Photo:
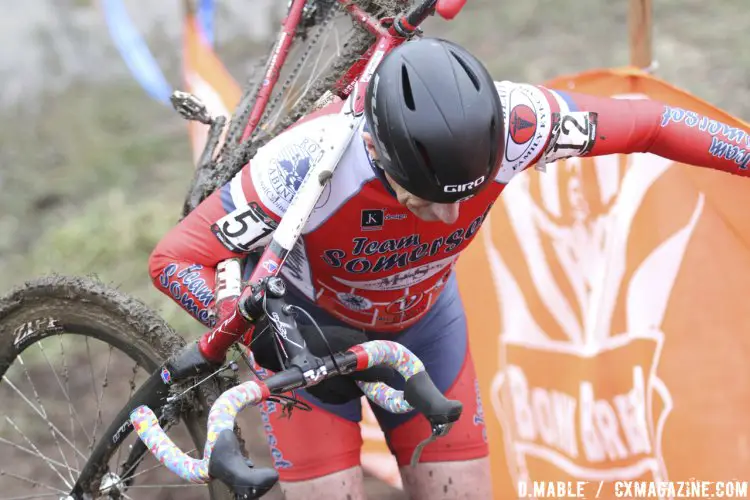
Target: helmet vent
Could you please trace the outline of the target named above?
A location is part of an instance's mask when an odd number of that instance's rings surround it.
[[[427,149],[420,141],[414,140],[414,146],[418,152],[424,163],[425,168],[430,174],[438,185],[442,185],[442,184],[435,171],[432,165],[428,154]]]
[[[495,117],[493,115],[490,125],[490,142],[491,146],[490,153],[488,160],[490,171],[494,166],[493,157],[493,153],[497,147],[497,122]]]
[[[405,104],[411,111],[415,111],[415,104],[413,96],[408,73],[406,65],[402,65],[402,76],[401,80],[402,84],[402,90]]]
[[[428,156],[427,150],[421,142],[415,140],[414,143],[417,150],[422,158],[423,161],[425,165],[429,167],[430,163],[429,154]]]
[[[451,54],[454,58],[461,66],[464,70],[471,81],[476,90],[479,91],[480,89],[480,85],[479,80],[477,76],[462,58],[456,55],[455,53],[451,52]]]

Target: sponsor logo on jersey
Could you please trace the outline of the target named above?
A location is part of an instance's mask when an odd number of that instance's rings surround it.
[[[537,122],[536,116],[533,109],[526,105],[522,104],[513,108],[510,115],[509,124],[510,137],[515,144],[522,145],[530,141],[534,135],[536,130]]]
[[[384,221],[384,210],[362,210],[361,215],[361,229],[365,231],[370,230],[377,230],[382,229]]]
[[[316,164],[323,157],[323,150],[316,142],[309,138],[305,138],[299,144],[291,144],[282,148],[275,162],[275,168],[269,169],[269,178],[274,191],[287,202],[291,202],[302,181],[312,165]]]
[[[535,160],[543,150],[550,132],[550,116],[551,110],[547,99],[542,90],[532,85],[503,82],[496,85],[503,107],[506,130],[505,150],[501,167],[496,179],[506,184],[517,173],[523,170]]]
[[[453,254],[476,234],[491,206],[482,215],[476,218],[464,228],[457,229],[447,236],[438,237],[430,242],[422,242],[419,234],[412,234],[399,238],[393,238],[380,240],[363,237],[357,237],[352,240],[353,246],[350,255],[344,249],[329,249],[324,251],[321,257],[330,266],[336,268],[343,268],[350,273],[357,274],[386,272],[400,268],[406,268],[427,258],[436,256],[440,253],[447,254]],[[417,272],[415,268],[407,270],[400,274]],[[420,277],[415,283],[428,278]],[[360,288],[360,285],[351,285]]]
[[[279,442],[272,424],[272,419],[271,415],[281,410],[283,416],[283,408],[275,402],[271,401],[265,401],[260,407],[261,419],[274,465],[275,469],[288,469],[293,467],[293,463],[285,458],[283,453],[279,446]],[[261,369],[260,376],[265,376],[267,372]]]
[[[712,156],[732,161],[737,164],[740,169],[746,170],[750,164],[750,134],[738,128],[727,125],[692,111],[665,106],[660,127],[665,127],[672,123],[685,125],[690,128],[695,128],[711,136],[711,142],[708,151]]]
[[[278,213],[283,213],[291,202],[309,170],[319,162],[324,155],[324,149],[313,139],[306,136],[289,138],[285,144],[277,149],[269,152],[261,150],[256,157],[261,162],[261,166],[250,170],[254,185],[265,205],[273,208]],[[330,188],[327,194],[324,190],[316,207],[325,203],[330,196]],[[271,142],[268,147],[273,147]]]
[[[457,256],[451,256],[443,259],[399,272],[392,275],[372,280],[360,281],[350,280],[334,276],[333,279],[347,286],[361,290],[382,291],[390,291],[404,289],[426,280],[447,269],[455,260]],[[410,304],[413,307],[418,304]]]
[[[367,298],[350,293],[337,293],[336,295],[339,302],[347,308],[356,312],[363,312],[371,309],[373,305],[371,301]]]
[[[202,265],[193,265],[182,268],[176,263],[171,263],[164,268],[159,277],[159,284],[167,290],[173,299],[182,307],[205,325],[214,326],[216,319],[211,308],[215,297],[212,290],[201,276],[199,271],[203,269]]]
[[[385,310],[388,314],[403,314],[419,306],[422,302],[426,302],[424,293],[421,292],[417,294],[412,294],[400,298],[390,303]],[[425,305],[422,309],[426,308],[426,303]]]
[[[278,264],[275,262],[271,260],[265,260],[262,264],[262,266],[267,272],[272,273],[276,272],[278,268]]]
[[[666,105],[662,116],[661,127],[665,127],[671,123],[679,124],[682,123],[688,127],[693,128],[697,127],[700,131],[705,132],[712,136],[717,136],[722,137],[730,142],[743,147],[750,148],[750,134],[741,129],[730,126],[694,112]]]
[[[406,218],[407,214],[392,214],[386,213],[384,209],[366,209],[361,211],[361,229],[364,231],[382,229],[385,220],[402,220]]]
[[[480,388],[478,379],[475,379],[474,383],[475,395],[476,407],[476,411],[473,417],[473,425],[481,427],[482,431],[482,436],[485,443],[488,443],[487,431],[486,427],[483,407]]]

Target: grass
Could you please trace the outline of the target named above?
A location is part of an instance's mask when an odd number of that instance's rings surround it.
[[[185,125],[174,113],[149,101],[132,82],[124,82],[115,86],[101,87],[77,86],[60,95],[44,97],[38,115],[24,115],[22,109],[10,110],[11,118],[19,125],[0,134],[0,151],[10,167],[2,169],[2,195],[0,199],[0,266],[5,288],[33,277],[52,272],[64,274],[93,274],[137,296],[162,312],[174,327],[186,332],[196,332],[199,325],[152,287],[147,272],[148,255],[161,237],[177,220],[182,196],[188,185],[192,167]]]

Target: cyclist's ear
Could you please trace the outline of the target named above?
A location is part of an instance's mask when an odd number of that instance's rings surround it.
[[[377,153],[372,136],[369,132],[363,132],[362,137],[365,143],[368,152],[370,156],[373,160],[378,160],[378,156]]]

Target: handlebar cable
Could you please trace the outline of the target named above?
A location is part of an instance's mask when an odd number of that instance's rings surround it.
[[[298,310],[302,312],[310,321],[325,344],[337,373],[341,374],[341,370],[335,358],[333,350],[319,325],[318,324],[309,312],[302,308],[293,304],[289,304],[289,310]]]
[[[298,409],[301,411],[312,411],[312,406],[303,400],[297,399],[295,393],[296,391],[292,390],[290,396],[283,394],[275,394],[268,397],[266,401],[274,402],[280,404],[283,408],[282,413],[287,410],[287,413],[291,413],[291,409]],[[239,344],[235,344],[233,347],[248,368],[253,374],[258,381],[263,381],[263,378],[250,361],[248,355],[245,354]],[[270,326],[266,326],[259,334],[263,334]],[[249,347],[245,347],[250,351],[252,357],[252,351]]]
[[[283,369],[288,366],[284,360],[284,358],[289,361],[289,357],[281,341],[279,332],[281,329],[278,324],[280,321],[269,313],[267,306],[267,294],[264,293],[262,301],[262,309],[274,336],[274,350],[280,367]],[[283,351],[283,359],[282,356],[282,349]]]

